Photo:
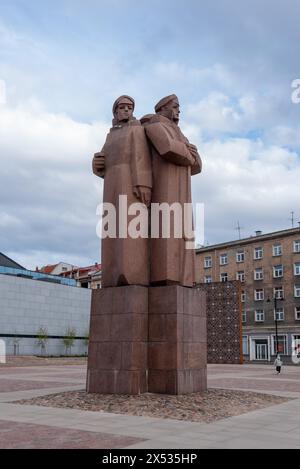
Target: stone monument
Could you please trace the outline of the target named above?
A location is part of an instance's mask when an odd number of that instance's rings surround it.
[[[111,203],[118,214],[116,224],[116,237],[102,239],[102,289],[93,291],[92,298],[87,387],[88,392],[127,394],[150,392],[181,394],[206,390],[206,316],[205,293],[193,288],[195,284],[195,251],[190,247],[194,237],[185,231],[183,215],[172,224],[170,216],[168,235],[164,235],[164,219],[159,216],[155,221],[153,216],[157,207],[182,208],[191,204],[191,176],[201,171],[201,160],[196,147],[187,140],[178,126],[180,109],[178,99],[175,95],[164,97],[155,107],[155,114],[145,116],[139,121],[133,117],[134,101],[131,97],[123,95],[113,105],[113,126],[108,135],[102,151],[94,155],[93,172],[104,179],[104,192],[103,201]],[[126,195],[127,206],[121,208],[130,211],[130,206],[139,202],[147,217],[146,222],[148,227],[148,209],[151,222],[149,228],[150,240],[146,237],[124,237],[121,228],[120,196]],[[152,229],[157,224],[155,237]],[[131,220],[130,215],[127,219],[128,227]],[[177,228],[182,228],[179,236]]]

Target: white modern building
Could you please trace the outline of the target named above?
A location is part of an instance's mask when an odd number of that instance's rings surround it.
[[[63,339],[68,334],[68,330],[73,330],[75,338],[72,347],[67,352],[73,355],[85,355],[87,350],[87,338],[89,331],[89,325],[91,294],[91,290],[77,287],[75,280],[40,273],[26,270],[8,258],[0,253],[0,264],[5,264],[0,266],[0,337],[1,343],[5,345],[7,355],[66,355],[66,349]],[[43,333],[46,337],[43,348],[40,339]]]

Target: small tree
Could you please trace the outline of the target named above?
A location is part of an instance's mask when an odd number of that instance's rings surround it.
[[[15,330],[14,333],[14,335],[11,342],[13,345],[13,354],[14,356],[19,355],[19,344],[21,340],[21,337],[18,336],[17,330]]]
[[[66,355],[71,354],[71,350],[75,340],[76,334],[76,329],[73,327],[70,326],[66,329],[65,336],[62,340],[65,346]]]
[[[86,330],[84,340],[84,344],[86,349],[85,354],[87,355],[88,350],[89,338],[89,330]]]
[[[42,326],[38,329],[37,334],[37,336],[36,345],[40,347],[41,347],[41,355],[45,355],[46,349],[46,345],[49,339],[48,335],[48,331],[46,327],[42,327]]]
[[[14,352],[14,356],[19,355],[19,344],[21,340],[21,338],[16,336],[12,338],[12,340]]]

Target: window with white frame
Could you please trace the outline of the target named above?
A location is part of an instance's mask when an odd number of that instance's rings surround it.
[[[294,288],[294,296],[296,297],[300,297],[300,285],[298,284],[299,285],[295,285]]]
[[[206,258],[205,256],[204,263],[204,267],[207,268],[211,268],[212,266],[212,258],[211,256],[207,256]]]
[[[228,280],[228,274],[226,273],[222,273],[220,276],[220,281],[223,282],[227,282]]]
[[[243,304],[246,300],[246,292],[243,290],[242,289],[241,296],[241,301]]]
[[[300,320],[300,306],[296,306],[295,309],[295,318],[296,320]]]
[[[295,242],[294,240],[294,252],[300,252],[300,240],[296,240]]]
[[[244,310],[242,310],[242,323],[246,323],[246,311]]]
[[[243,251],[238,251],[236,254],[236,262],[239,263],[244,262],[245,258],[245,252]]]
[[[254,280],[263,280],[264,277],[263,268],[257,268],[256,270],[255,268],[254,275]]]
[[[284,287],[282,286],[278,286],[280,287],[275,287],[274,290],[274,298],[279,299],[283,299],[284,297]]]
[[[264,322],[265,318],[264,310],[255,310],[255,322]]]
[[[264,258],[263,257],[263,248],[261,247],[256,247],[254,250],[254,258],[255,260],[260,259]]]
[[[282,248],[281,244],[275,244],[277,245],[273,245],[273,256],[278,256],[282,255]]]
[[[256,288],[254,297],[255,301],[263,301],[264,299],[264,289],[257,289]]]
[[[273,276],[274,278],[278,278],[283,277],[283,265],[277,265],[273,267]]]
[[[287,355],[287,336],[285,335],[279,335],[277,336],[278,342],[278,344],[276,344],[276,335],[272,335],[272,355],[277,355],[275,354],[279,353],[282,355]]]
[[[296,276],[300,275],[300,262],[296,262],[294,265],[294,275]]]
[[[243,355],[245,355],[249,354],[248,347],[248,336],[244,336],[242,337],[243,351]]]
[[[278,309],[277,307],[274,313],[274,319],[278,321],[284,321],[284,309],[283,307],[279,307]]]
[[[223,254],[221,255],[220,256],[220,265],[224,265],[228,264],[228,256],[227,254]]]
[[[236,275],[236,279],[242,282],[246,281],[245,280],[245,272],[243,271],[238,271]]]
[[[208,275],[209,276],[205,276],[204,281],[204,283],[208,284],[206,283],[212,283],[212,276]]]

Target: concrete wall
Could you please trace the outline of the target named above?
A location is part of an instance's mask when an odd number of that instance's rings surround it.
[[[36,337],[21,337],[25,336],[36,336],[40,327],[47,328],[48,336],[54,336],[60,338],[49,338],[46,347],[46,353],[50,355],[60,355],[66,353],[61,337],[65,335],[67,327],[75,328],[77,338],[86,336],[89,326],[91,291],[86,289],[22,278],[0,274],[0,339],[5,341],[7,355],[14,354],[14,347],[22,355],[35,355],[41,353],[40,347],[36,345]],[[84,354],[87,349],[83,339],[76,339],[72,348],[72,354]],[[17,340],[8,335],[16,334],[20,339],[16,345]]]

